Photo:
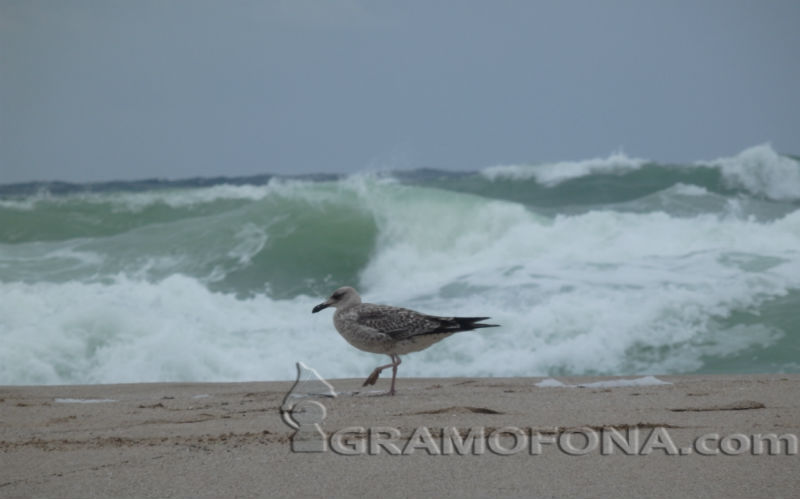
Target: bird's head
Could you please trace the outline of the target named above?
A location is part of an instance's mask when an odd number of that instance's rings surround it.
[[[312,313],[316,313],[324,309],[332,306],[336,308],[344,308],[361,303],[361,298],[355,289],[351,287],[346,286],[340,288],[333,292],[331,296],[324,302],[316,306],[312,309]]]

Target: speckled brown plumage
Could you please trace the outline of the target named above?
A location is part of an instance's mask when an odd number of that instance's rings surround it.
[[[374,384],[383,368],[393,367],[392,385],[389,393],[393,395],[397,368],[400,363],[399,355],[422,350],[455,333],[488,327],[496,327],[496,325],[479,323],[489,317],[450,317],[434,316],[399,307],[362,303],[357,291],[350,287],[343,287],[336,290],[328,300],[313,308],[314,313],[333,305],[337,310],[334,315],[334,324],[338,332],[353,346],[368,352],[390,355],[392,363],[375,369],[364,384]]]

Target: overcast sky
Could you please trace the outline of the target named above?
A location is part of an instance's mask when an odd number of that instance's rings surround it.
[[[0,0],[0,183],[39,180],[81,181],[269,173],[345,172],[426,167],[468,170],[499,164],[588,159],[623,149],[628,155],[667,162],[682,162],[736,155],[745,148],[768,141],[782,153],[800,153],[800,4],[797,0],[466,1],[294,0],[276,1],[125,0]]]

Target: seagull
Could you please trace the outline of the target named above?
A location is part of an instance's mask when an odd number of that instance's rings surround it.
[[[401,362],[399,355],[420,351],[455,333],[488,327],[499,327],[495,324],[479,324],[490,317],[445,317],[429,315],[405,308],[367,303],[362,303],[361,298],[354,288],[345,286],[338,289],[324,302],[314,307],[311,313],[315,313],[332,306],[336,308],[333,318],[334,326],[347,342],[358,349],[372,353],[385,354],[390,357],[391,363],[374,369],[362,386],[374,385],[383,369],[391,367],[393,372],[391,387],[388,394],[394,395],[397,370]]]

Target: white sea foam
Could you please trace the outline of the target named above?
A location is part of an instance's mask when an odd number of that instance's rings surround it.
[[[481,174],[491,180],[505,179],[516,180],[525,180],[533,178],[542,185],[553,186],[568,180],[592,174],[611,173],[619,173],[638,169],[645,164],[647,160],[629,157],[622,152],[616,152],[605,158],[595,158],[579,161],[570,161],[532,165],[499,165],[486,168],[481,170]]]
[[[210,292],[194,278],[174,275],[158,283],[136,281],[120,276],[111,283],[0,283],[0,313],[4,347],[0,352],[0,383],[33,384],[147,382],[174,380],[210,381],[225,380],[293,379],[295,357],[315,358],[328,365],[334,364],[336,353],[330,347],[335,338],[325,332],[323,342],[313,340],[321,333],[308,318],[315,300],[306,297],[283,303],[262,297],[242,301],[231,295]]]
[[[578,387],[591,388],[604,388],[627,387],[656,386],[669,385],[673,384],[651,375],[632,379],[621,379],[607,380],[588,383],[582,383],[577,385]]]
[[[679,183],[667,190],[674,192],[676,194],[684,196],[702,196],[710,194],[707,189],[703,187],[694,185],[690,185]]]
[[[35,196],[29,196],[23,199],[4,199],[0,198],[0,208],[3,208],[11,210],[24,211],[29,211],[34,209],[38,201]]]
[[[172,207],[182,207],[213,202],[220,200],[245,200],[256,201],[262,199],[268,195],[270,191],[269,185],[239,185],[221,184],[208,187],[184,189],[155,190],[137,193],[123,193],[114,195],[114,202],[134,211],[158,203],[162,203]]]
[[[709,166],[719,168],[727,182],[732,186],[744,188],[755,194],[762,195],[774,200],[800,200],[800,163],[791,158],[779,155],[769,144],[763,144],[746,149],[736,156],[696,163],[700,166]]]
[[[266,228],[257,226],[252,223],[247,223],[235,234],[235,238],[238,242],[237,245],[228,252],[228,256],[237,260],[239,264],[246,264],[257,254],[263,249],[268,239],[268,235]]]
[[[543,388],[564,387],[571,386],[575,385],[569,385],[553,378],[547,378],[539,382],[535,383],[535,386]]]
[[[638,378],[628,379],[620,379],[606,380],[588,383],[570,384],[564,383],[552,378],[548,378],[536,383],[535,386],[540,387],[569,387],[592,388],[608,388],[631,387],[670,385],[673,383],[664,381],[652,375]]]

